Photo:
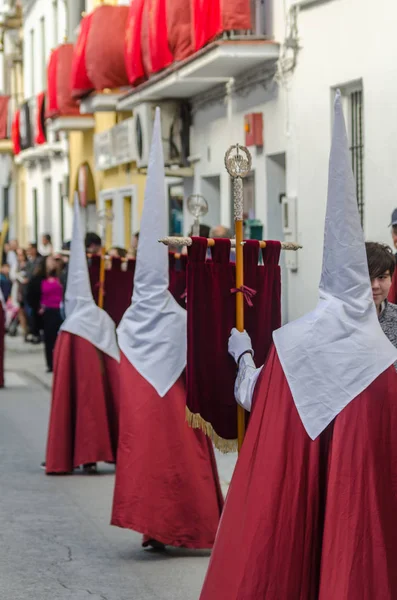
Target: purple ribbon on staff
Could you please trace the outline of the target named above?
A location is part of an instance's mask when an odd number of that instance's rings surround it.
[[[244,296],[245,300],[250,308],[251,307],[253,306],[252,298],[256,295],[257,291],[253,289],[248,287],[249,286],[242,285],[241,287],[237,288],[233,288],[230,290],[232,294],[237,294],[235,293],[241,292]]]

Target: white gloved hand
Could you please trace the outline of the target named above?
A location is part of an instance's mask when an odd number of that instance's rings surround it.
[[[240,332],[235,328],[233,328],[230,335],[228,343],[228,351],[233,357],[237,364],[239,359],[245,352],[250,352],[253,357],[253,353],[254,354],[250,337],[246,331]]]

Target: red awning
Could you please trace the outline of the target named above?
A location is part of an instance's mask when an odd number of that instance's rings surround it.
[[[86,62],[86,53],[87,43],[92,21],[93,13],[90,13],[81,20],[80,33],[77,42],[74,48],[71,77],[72,95],[75,98],[81,98],[85,96],[93,90],[94,86],[87,73]]]
[[[17,110],[14,115],[14,117],[12,123],[12,127],[11,136],[13,144],[13,149],[14,155],[15,155],[19,154],[21,150],[20,141],[20,110]]]
[[[114,89],[129,85],[124,56],[126,30],[130,8],[123,6],[101,5],[94,10],[87,41],[86,50],[86,67],[88,76],[92,82],[95,89],[101,91],[107,88]]]
[[[41,92],[43,93],[38,94],[37,99],[36,127],[35,128],[35,144],[41,145],[46,142],[45,123],[45,102],[46,96],[45,92]]]
[[[142,58],[141,33],[142,18],[143,14],[144,0],[132,0],[130,6],[125,38],[125,64],[129,82],[133,86],[139,85],[141,83],[145,80],[145,75]]]
[[[71,88],[71,75],[73,56],[73,44],[63,44],[56,48],[51,54],[47,72],[47,90],[48,104],[46,114],[47,117],[51,118],[59,116],[71,116],[80,114],[79,107],[72,97]]]
[[[249,30],[252,28],[251,11],[251,0],[190,0],[192,4],[194,23],[195,50],[198,50],[211,40],[215,38],[224,32],[234,30]]]
[[[9,107],[9,103],[10,97],[2,95],[0,97],[0,139],[8,139],[8,125]]]
[[[183,0],[166,0],[167,20],[168,44],[175,61],[181,61],[195,52],[194,44],[194,39],[192,34],[193,22],[192,16],[193,12],[189,1]]]
[[[144,4],[141,35],[143,62],[147,77],[162,70],[168,66],[173,62],[173,57],[168,42],[167,22],[166,13],[166,0],[145,0]]]

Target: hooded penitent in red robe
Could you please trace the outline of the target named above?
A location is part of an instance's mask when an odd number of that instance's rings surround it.
[[[99,350],[86,339],[62,330],[56,344],[54,359],[54,373],[51,412],[47,445],[46,464],[46,474],[67,473],[72,472],[74,468],[84,464],[100,462],[116,462],[118,431],[118,417],[119,387],[118,374],[119,364],[112,358]]]
[[[351,163],[339,92],[336,96],[332,147],[331,151],[322,276],[320,284],[320,299],[314,311],[284,326],[273,334],[274,346],[262,370],[255,369],[248,334],[232,331],[229,350],[240,365],[235,389],[237,400],[252,411],[248,430],[231,484],[220,527],[200,600],[393,600],[397,598],[397,445],[395,433],[397,425],[397,374],[393,365],[397,352],[381,329],[372,296],[363,234],[358,213]]]
[[[189,428],[185,420],[186,400],[184,373],[186,362],[186,311],[180,307],[169,292],[169,261],[167,248],[157,242],[166,235],[167,219],[166,213],[164,163],[161,136],[160,112],[157,108],[155,119],[136,264],[132,301],[117,330],[121,352],[120,375],[120,426],[115,489],[111,524],[137,531],[144,535],[144,545],[156,543],[189,548],[211,548],[214,542],[223,503],[212,445],[203,433]]]
[[[397,446],[394,433],[397,426],[397,374],[393,366],[385,371],[336,418],[314,442],[308,436],[297,411],[275,349],[273,349],[256,386],[250,423],[229,491],[219,532],[200,600],[370,600],[374,599],[391,600],[397,598]]]
[[[118,385],[119,351],[116,340],[115,325],[109,316],[95,304],[91,291],[86,256],[80,222],[79,203],[76,195],[74,202],[74,223],[65,300],[66,319],[61,327],[54,354],[54,375],[46,459],[46,474],[71,473],[75,467],[104,461],[115,462],[116,458],[118,431]]]
[[[135,369],[122,353],[120,368],[120,427],[117,470],[112,519],[111,524],[141,532],[147,539],[153,539],[167,545],[189,548],[212,548],[223,504],[212,443],[201,431],[190,429],[185,420],[185,406],[186,390],[182,376],[162,399],[155,390]]]

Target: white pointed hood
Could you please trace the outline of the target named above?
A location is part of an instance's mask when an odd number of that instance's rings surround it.
[[[90,285],[87,261],[80,221],[78,197],[76,192],[74,202],[74,217],[72,238],[65,299],[65,307],[66,319],[60,329],[79,336],[90,342],[97,348],[119,362],[120,356],[117,342],[114,322],[107,313],[96,305],[93,298]]]
[[[333,135],[329,167],[328,199],[325,226],[324,250],[319,303],[314,311],[274,332],[273,337],[281,363],[305,429],[311,438],[315,439],[340,412],[384,371],[397,360],[397,350],[389,341],[381,329],[372,296],[363,233],[360,222],[347,137],[339,91],[336,96]]]
[[[186,311],[178,305],[168,290],[169,282],[169,269],[168,248],[157,241],[167,235],[167,225],[164,164],[161,130],[160,108],[157,108],[155,118],[142,217],[137,255],[132,302],[125,314],[117,330],[120,349],[134,367],[155,389],[162,398],[178,379],[186,366],[187,342],[187,320]]]

